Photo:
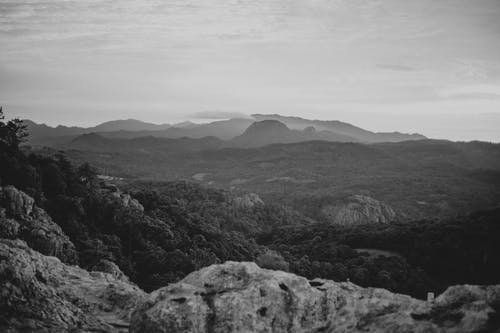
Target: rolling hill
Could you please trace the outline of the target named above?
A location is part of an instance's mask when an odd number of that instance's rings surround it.
[[[164,139],[154,138],[120,139],[98,138],[92,136],[80,138],[64,148],[70,157],[80,163],[88,161],[100,168],[101,172],[127,179],[175,180],[179,179],[194,180],[208,186],[256,193],[266,201],[278,202],[294,208],[312,218],[330,222],[331,212],[342,208],[350,197],[360,195],[380,202],[380,207],[389,206],[394,210],[396,219],[431,218],[449,216],[497,206],[500,202],[500,145],[480,142],[461,143],[434,140],[409,141],[394,143],[367,144],[346,142],[309,141],[253,147],[227,147],[228,143],[215,138],[205,139]],[[284,133],[290,133],[285,127],[279,125]]]

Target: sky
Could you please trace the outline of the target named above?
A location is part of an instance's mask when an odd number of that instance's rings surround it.
[[[58,124],[88,126],[109,120],[133,118],[158,123],[172,123],[185,120],[203,121],[230,116],[257,113],[277,113],[315,119],[341,120],[375,131],[419,132],[430,137],[457,140],[482,140],[500,142],[500,0],[140,0],[0,0],[0,102],[8,116],[27,118],[52,125]]]

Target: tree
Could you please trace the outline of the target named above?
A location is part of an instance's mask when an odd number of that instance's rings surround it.
[[[348,270],[345,266],[345,265],[339,262],[338,262],[334,264],[332,270],[333,276],[336,281],[343,281],[347,280],[349,274]]]
[[[17,150],[19,146],[25,139],[28,135],[27,128],[24,124],[22,120],[16,118],[11,120],[7,122],[3,122],[5,118],[2,107],[0,107],[0,144],[6,148]]]
[[[7,122],[4,121],[5,117],[1,106],[0,108],[0,184],[12,184],[17,186],[21,186],[23,190],[30,189],[30,190],[36,187],[36,176],[33,169],[29,168],[25,155],[19,150],[19,145],[27,135],[26,128],[20,119],[14,119]],[[30,194],[33,194],[31,190]]]
[[[80,178],[80,179],[86,186],[90,187],[94,187],[96,184],[98,179],[97,178],[97,170],[88,163],[87,162],[83,164],[78,168],[78,174]]]

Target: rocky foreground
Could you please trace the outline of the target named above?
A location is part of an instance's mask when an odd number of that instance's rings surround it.
[[[57,258],[43,255],[29,248],[24,241],[0,239],[0,332],[64,332],[68,331],[89,332],[344,332],[486,332],[499,330],[500,286],[458,286],[450,288],[432,303],[418,300],[381,289],[362,288],[350,283],[340,283],[318,279],[311,281],[289,273],[262,269],[253,263],[228,262],[221,265],[214,265],[193,273],[178,283],[167,286],[148,295],[115,271],[103,272],[88,272],[78,267],[64,264]]]
[[[11,187],[0,188],[0,231],[0,332],[250,332],[500,332],[500,286],[454,286],[431,302],[418,300],[381,289],[362,288],[350,283],[316,279],[311,281],[290,273],[262,269],[253,263],[228,262],[221,265],[213,265],[191,274],[178,283],[167,286],[148,295],[130,281],[112,262],[102,261],[90,272],[73,265],[76,259],[74,246],[69,239],[44,211],[37,207],[29,196]],[[125,197],[117,195],[117,199],[123,201]]]
[[[136,286],[116,277],[112,273],[96,272],[88,272],[76,266],[65,265],[55,257],[45,256],[29,248],[24,241],[0,239],[0,332],[65,332],[73,330],[78,331],[127,332],[133,309],[145,299],[146,294]]]
[[[289,273],[262,269],[253,263],[228,262],[222,265],[214,265],[190,274],[180,282],[153,292],[143,304],[136,309],[132,317],[131,332],[476,332],[498,330],[498,309],[500,298],[500,286],[481,287],[475,286],[458,286],[450,288],[432,303],[414,299],[408,296],[394,294],[384,289],[362,288],[350,283],[340,283],[317,279],[311,281]]]

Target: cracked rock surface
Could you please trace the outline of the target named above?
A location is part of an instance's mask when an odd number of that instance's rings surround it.
[[[289,273],[262,269],[253,263],[228,262],[221,265],[213,265],[191,274],[181,281],[153,292],[145,302],[136,309],[132,317],[130,332],[136,333],[141,332],[482,332],[499,331],[500,286],[481,287],[477,286],[456,286],[449,289],[432,303],[374,288],[362,288],[347,282],[340,283],[317,279],[312,281]]]
[[[12,186],[0,187],[0,222],[0,237],[5,238],[14,239],[19,238],[27,242],[30,247],[46,255],[55,256],[65,263],[74,264],[78,262],[78,257],[74,245],[69,238],[45,211],[35,205],[35,200],[23,192]]]
[[[111,274],[99,272],[89,272],[76,266],[65,265],[56,257],[45,256],[33,250],[22,240],[0,239],[0,332],[127,332],[131,312],[137,305],[144,300],[146,294],[133,284],[118,279]]]

